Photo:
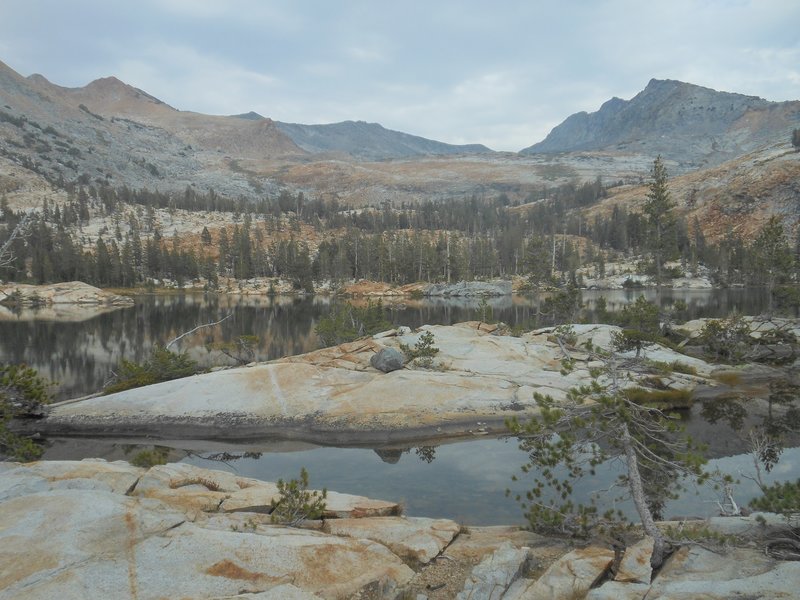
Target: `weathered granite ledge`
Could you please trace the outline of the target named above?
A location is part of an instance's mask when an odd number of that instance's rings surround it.
[[[433,436],[502,431],[505,418],[533,414],[538,410],[533,397],[535,391],[563,400],[570,389],[591,380],[590,370],[602,366],[588,351],[570,349],[571,369],[563,369],[564,353],[547,328],[520,336],[500,335],[495,326],[470,322],[452,326],[425,326],[415,333],[403,328],[347,344],[243,368],[227,369],[109,395],[53,405],[46,418],[29,425],[45,435],[152,435],[176,438],[252,439],[273,436],[329,443],[364,443],[420,439]],[[386,374],[370,364],[370,359],[383,349],[398,349],[401,343],[413,347],[425,330],[433,334],[435,346],[440,349],[429,369],[413,364]],[[653,344],[646,352],[648,358],[665,362],[679,361],[695,369],[696,375],[673,373],[662,377],[665,387],[691,390],[700,384],[714,386],[711,376],[716,366]],[[594,347],[608,348],[616,327],[605,325],[574,325],[578,348],[590,339]],[[631,385],[644,376],[633,373]]]
[[[25,305],[40,305],[69,304],[115,306],[130,306],[135,303],[132,298],[115,294],[79,281],[39,285],[11,283],[0,285],[0,303],[13,301]]]
[[[467,531],[451,520],[401,516],[397,503],[329,491],[322,519],[305,521],[297,529],[272,522],[271,511],[284,500],[275,484],[178,463],[139,469],[127,463],[91,460],[0,464],[0,599],[152,600],[164,598],[291,600],[387,599],[536,600],[545,598],[666,600],[696,598],[715,600],[734,597],[767,599],[793,598],[800,576],[800,562],[776,562],[754,547],[730,547],[724,552],[713,552],[694,545],[678,548],[655,576],[648,565],[652,542],[646,538],[630,544],[616,562],[614,550],[597,544],[578,548],[563,540],[543,537],[511,527],[471,527]],[[757,537],[762,529],[755,517],[710,520],[701,526],[728,535]]]

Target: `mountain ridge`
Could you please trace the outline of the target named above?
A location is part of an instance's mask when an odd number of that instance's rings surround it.
[[[680,81],[651,79],[645,88],[628,101],[615,97],[603,103],[597,111],[575,113],[553,128],[545,139],[520,151],[523,155],[606,150],[643,152],[701,166],[717,164],[755,149],[783,135],[789,135],[792,128],[800,125],[800,101],[773,102],[754,96],[722,91]]]
[[[484,153],[493,152],[481,144],[454,145],[403,132],[388,129],[377,123],[366,123],[362,121],[347,121],[329,124],[301,124],[278,122],[252,111],[238,115],[222,116],[210,115],[177,109],[145,91],[122,81],[114,76],[98,78],[81,87],[66,87],[55,84],[42,75],[37,73],[22,79],[43,93],[60,99],[74,106],[84,106],[94,113],[109,117],[120,117],[132,119],[148,125],[160,126],[174,133],[177,127],[185,131],[198,128],[191,123],[192,114],[196,120],[230,119],[233,124],[229,126],[238,131],[259,124],[261,128],[269,127],[274,138],[272,142],[287,153],[344,153],[361,160],[380,160],[426,156]],[[193,137],[197,141],[198,135],[196,131]],[[202,128],[207,123],[198,123]],[[275,124],[274,128],[265,124]]]
[[[342,122],[327,124],[303,124],[276,122],[279,129],[292,139],[301,148],[309,152],[316,153],[343,151],[357,158],[369,160],[379,160],[427,155],[475,154],[490,153],[494,151],[481,144],[454,145],[386,128],[380,124],[349,120]]]

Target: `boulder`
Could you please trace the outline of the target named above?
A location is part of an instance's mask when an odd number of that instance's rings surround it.
[[[394,348],[383,348],[370,358],[370,364],[377,370],[387,373],[403,368],[405,357],[402,352]]]
[[[281,496],[276,485],[272,483],[266,483],[262,482],[257,485],[250,486],[234,492],[223,501],[219,508],[222,512],[245,512],[272,513],[273,503],[279,501]]]
[[[584,594],[604,576],[610,567],[614,559],[614,552],[609,549],[597,547],[588,547],[570,552],[562,557],[550,566],[539,579],[529,587],[521,598],[577,598]]]
[[[444,519],[393,517],[375,517],[377,518],[335,519],[326,521],[323,530],[327,533],[343,536],[368,539],[378,542],[386,546],[397,555],[412,564],[427,564],[441,552],[459,532],[460,526],[455,522]]]
[[[394,502],[372,499],[361,496],[340,493],[328,490],[325,502],[326,506],[323,516],[327,518],[357,518],[390,516],[400,514],[400,505]]]
[[[702,598],[706,600],[720,600],[734,597],[768,599],[797,597],[797,590],[800,579],[800,562],[781,562],[768,558],[761,552],[753,549],[737,548],[727,553],[717,553],[698,547],[681,547],[665,563],[661,571],[653,581],[647,599],[672,600],[691,598]]]
[[[519,578],[525,569],[528,558],[528,548],[515,548],[510,542],[505,542],[494,552],[479,563],[472,571],[465,583],[463,590],[456,596],[457,600],[500,600],[513,582]]]
[[[597,588],[589,590],[586,596],[586,600],[645,600],[651,588],[649,584],[637,583],[623,583],[615,581],[610,581]]]
[[[654,539],[648,536],[642,540],[626,549],[618,570],[614,579],[619,582],[628,583],[650,583],[652,572],[651,563],[650,563],[654,545]]]

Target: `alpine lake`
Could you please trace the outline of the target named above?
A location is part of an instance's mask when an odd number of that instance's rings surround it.
[[[90,457],[127,461],[143,450],[157,450],[167,461],[188,463],[270,481],[296,477],[303,466],[307,469],[312,487],[399,501],[409,515],[454,519],[466,525],[523,524],[523,513],[513,496],[528,489],[533,481],[519,470],[528,457],[514,436],[475,436],[417,441],[412,445],[388,445],[380,447],[325,447],[302,442],[268,439],[237,443],[202,440],[79,438],[53,438],[45,440],[45,460],[77,460]],[[99,391],[121,359],[144,361],[154,345],[162,345],[199,325],[225,320],[181,339],[179,348],[203,366],[233,365],[233,361],[207,345],[247,335],[257,336],[254,361],[266,361],[319,348],[314,326],[339,300],[328,297],[248,296],[189,293],[136,296],[134,306],[112,310],[78,309],[56,316],[45,310],[28,309],[0,314],[0,361],[26,363],[55,383],[54,400],[71,399]],[[680,306],[680,320],[741,314],[760,314],[768,301],[763,290],[646,290],[583,291],[583,301],[591,312],[599,298],[605,298],[608,310],[616,310],[642,295],[664,307]],[[710,470],[717,468],[738,480],[733,492],[739,505],[758,495],[758,486],[747,477],[755,469],[743,438],[722,422],[711,424],[705,418],[702,403],[681,415],[692,436],[710,444]],[[393,325],[451,324],[480,318],[479,298],[384,301]],[[536,319],[539,298],[522,295],[488,299],[493,319],[513,326],[545,326]],[[709,487],[687,489],[678,499],[666,502],[664,517],[701,517],[717,514],[720,493]],[[573,491],[579,500],[610,487],[619,472],[620,464],[603,464],[593,477],[580,481]],[[765,482],[797,478],[800,474],[800,448],[787,448]],[[624,502],[616,506],[629,513],[632,509]]]

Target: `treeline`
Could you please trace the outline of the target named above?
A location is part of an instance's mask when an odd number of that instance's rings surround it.
[[[313,281],[369,279],[401,284],[416,281],[451,281],[529,275],[534,283],[558,283],[558,279],[580,283],[575,271],[590,264],[601,277],[607,260],[614,255],[646,255],[649,249],[647,217],[616,205],[609,214],[586,220],[577,209],[592,205],[607,194],[598,180],[581,185],[569,184],[532,193],[521,206],[503,194],[487,199],[473,197],[437,202],[343,210],[335,201],[325,202],[286,192],[255,202],[197,193],[190,188],[176,196],[148,190],[113,189],[107,186],[76,186],[65,203],[51,204],[44,200],[42,210],[29,221],[26,235],[12,243],[13,262],[0,272],[0,278],[16,281],[48,282],[78,279],[100,286],[133,286],[168,278],[180,284],[203,276],[213,289],[221,275],[244,279],[255,277],[280,277],[292,280],[297,288],[312,289]],[[765,282],[763,263],[753,246],[731,234],[718,244],[708,244],[699,225],[674,217],[665,233],[664,259],[681,260],[690,271],[699,264],[707,265],[720,284],[757,284]],[[212,232],[204,228],[200,244],[192,247],[158,229],[157,209],[230,212],[235,224]],[[0,244],[22,217],[0,199]],[[113,225],[91,241],[83,235],[83,227],[96,215],[111,215]],[[301,238],[310,226],[319,242],[315,251]],[[783,279],[796,277],[796,260]],[[789,253],[795,257],[800,248],[795,240]]]

